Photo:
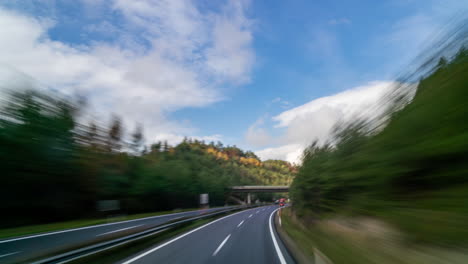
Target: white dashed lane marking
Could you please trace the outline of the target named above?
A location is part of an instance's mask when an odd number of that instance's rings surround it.
[[[217,254],[221,249],[230,237],[231,235],[230,233],[221,243],[215,251],[212,256],[216,256]]]

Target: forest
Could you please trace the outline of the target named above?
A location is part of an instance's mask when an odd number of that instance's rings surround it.
[[[10,92],[1,104],[0,115],[0,167],[2,178],[0,189],[2,217],[0,226],[5,227],[102,216],[96,208],[98,201],[119,200],[120,210],[112,212],[125,214],[198,207],[199,194],[208,192],[211,206],[222,206],[229,202],[227,188],[234,185],[290,185],[297,170],[296,166],[284,161],[276,160],[261,161],[252,151],[244,151],[234,146],[225,146],[220,142],[206,142],[188,138],[173,147],[164,141],[146,145],[142,126],[138,124],[132,133],[125,135],[122,119],[114,115],[108,126],[98,125],[94,122],[85,123],[83,116],[85,105],[79,101],[42,91],[26,88],[21,91]],[[271,201],[272,195],[258,195],[259,199]]]

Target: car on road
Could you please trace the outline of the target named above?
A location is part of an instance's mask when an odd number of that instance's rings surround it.
[[[281,198],[280,200],[279,198],[279,206],[282,207],[285,205],[286,199],[285,198]]]

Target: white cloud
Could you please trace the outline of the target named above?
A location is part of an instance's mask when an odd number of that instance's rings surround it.
[[[251,61],[254,61],[254,53],[248,48],[252,41],[252,34],[250,30],[252,22],[241,15],[245,6],[244,1],[232,1],[223,9],[223,15],[215,17],[215,24],[213,32],[214,44],[207,52],[207,65],[212,70],[221,76],[236,83],[244,83],[250,80],[248,75],[242,73],[246,71],[251,71],[252,65]]]
[[[0,8],[0,67],[9,68],[28,76],[40,83],[66,94],[80,93],[88,96],[94,112],[106,116],[111,112],[122,116],[125,123],[132,125],[138,122],[145,126],[146,137],[150,142],[162,135],[192,134],[195,130],[190,124],[173,121],[167,118],[168,113],[185,107],[201,107],[223,99],[222,90],[225,85],[247,83],[250,79],[251,68],[254,62],[251,27],[249,20],[244,16],[246,5],[233,1],[228,1],[220,13],[201,12],[192,1],[179,0],[163,1],[142,0],[138,1],[128,1],[114,0],[112,6],[114,12],[121,13],[124,18],[122,26],[118,28],[106,21],[84,27],[85,31],[100,34],[110,30],[118,35],[117,42],[94,42],[78,45],[52,40],[48,32],[59,22],[49,18],[40,18],[19,12]],[[20,76],[13,77],[9,74],[2,74],[0,81],[5,84]],[[94,6],[93,0],[84,2]]]
[[[281,100],[281,98],[279,97],[277,97],[270,102],[275,103],[282,101]]]
[[[274,120],[278,122],[277,127],[290,127],[294,122],[303,121],[317,113],[327,113],[328,119],[334,119],[334,121],[340,121],[339,119],[347,120],[356,115],[375,115],[367,110],[372,107],[393,87],[394,83],[390,82],[371,82],[363,86],[358,86],[331,96],[323,97],[313,100],[305,104],[281,113],[273,118]]]
[[[279,97],[276,98],[271,101],[271,104],[279,104],[280,107],[284,109],[288,108],[292,105],[291,104],[290,102],[283,99]]]
[[[105,35],[112,35],[117,34],[119,33],[119,29],[114,25],[113,25],[108,21],[103,21],[96,24],[91,24],[86,27],[86,30],[90,32],[97,33]]]
[[[303,148],[304,147],[299,144],[289,144],[283,146],[263,149],[255,152],[262,160],[275,159],[286,160],[293,163],[299,163],[302,154]]]
[[[261,158],[269,158],[273,157],[288,160],[292,162],[298,162],[304,148],[315,140],[322,144],[332,140],[332,132],[336,124],[350,122],[357,119],[364,120],[371,120],[382,116],[388,103],[386,95],[393,91],[397,84],[396,82],[371,82],[365,85],[353,88],[337,94],[312,100],[305,104],[283,112],[272,118],[276,123],[273,129],[284,129],[284,132],[278,140],[280,146],[264,149],[256,152]],[[407,88],[414,91],[416,86],[414,85]],[[270,145],[277,142],[270,141]]]

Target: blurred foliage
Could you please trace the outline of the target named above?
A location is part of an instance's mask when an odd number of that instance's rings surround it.
[[[121,209],[118,213],[135,213],[193,207],[198,207],[198,194],[209,193],[211,205],[225,205],[227,196],[227,188],[234,185],[261,185],[265,184],[288,185],[297,169],[286,161],[271,161],[261,162],[253,152],[246,152],[234,146],[225,146],[221,143],[206,143],[202,141],[187,139],[175,146],[171,146],[166,142],[153,143],[149,148],[145,147],[142,124],[138,124],[126,142],[123,125],[119,117],[113,116],[108,128],[102,127],[93,122],[86,125],[80,123],[85,105],[32,90],[12,92],[0,109],[0,170],[2,174],[0,193],[2,217],[0,225],[4,227],[96,216],[96,202],[102,200],[119,200]],[[259,195],[258,197],[271,200],[271,195]]]
[[[376,130],[369,130],[366,122],[357,122],[337,128],[334,143],[327,145],[313,144],[305,150],[302,165],[291,187],[291,194],[296,212],[306,223],[313,224],[322,219],[349,216],[366,216],[379,217],[398,227],[414,241],[444,245],[466,244],[468,240],[468,120],[468,51],[463,47],[450,59],[441,58],[429,73],[422,77],[412,102],[392,109],[399,109],[387,119],[385,125]],[[394,104],[402,104],[402,99],[391,97]]]

